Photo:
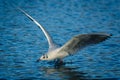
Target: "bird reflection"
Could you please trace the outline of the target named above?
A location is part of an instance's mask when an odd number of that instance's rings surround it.
[[[85,77],[85,75],[86,73],[81,72],[76,69],[78,68],[69,67],[65,66],[62,66],[58,67],[50,67],[52,68],[48,67],[43,67],[39,69],[45,72],[45,76],[48,76],[49,78],[52,77],[52,79],[56,79],[67,80],[76,80],[87,79],[87,77]]]

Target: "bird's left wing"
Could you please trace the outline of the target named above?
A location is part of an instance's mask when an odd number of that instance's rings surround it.
[[[95,33],[91,34],[84,34],[78,35],[74,37],[70,40],[64,45],[61,47],[60,52],[67,52],[69,54],[73,54],[79,50],[83,48],[92,44],[96,44],[105,40],[109,37],[110,37],[110,34],[102,33]]]

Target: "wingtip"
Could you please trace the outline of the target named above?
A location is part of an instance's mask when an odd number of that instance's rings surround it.
[[[24,13],[25,13],[25,11],[19,7],[17,7],[17,9]]]
[[[21,11],[22,9],[19,7],[16,8]]]
[[[99,33],[102,34],[108,37],[111,37],[113,35],[110,33]]]
[[[113,36],[111,33],[110,36]]]
[[[113,34],[110,34],[106,35],[110,38],[112,35]]]

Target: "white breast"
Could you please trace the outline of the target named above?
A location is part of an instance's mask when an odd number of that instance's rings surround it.
[[[68,53],[61,51],[63,52],[60,52],[60,48],[58,48],[52,51],[48,52],[49,60],[60,59],[64,58],[64,57],[68,56]]]

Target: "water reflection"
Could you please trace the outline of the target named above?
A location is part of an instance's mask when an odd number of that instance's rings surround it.
[[[41,67],[40,70],[41,71],[45,72],[44,76],[47,77],[52,78],[50,79],[55,79],[68,80],[76,80],[87,79],[87,77],[85,77],[85,75],[86,73],[78,71],[77,68],[70,67],[66,66],[61,66],[59,67]]]

